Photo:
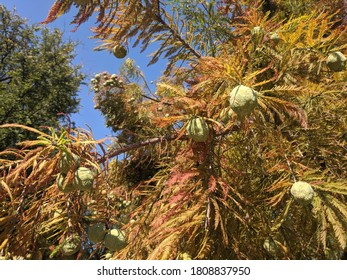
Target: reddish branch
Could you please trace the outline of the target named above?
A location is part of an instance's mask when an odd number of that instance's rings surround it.
[[[123,147],[117,148],[114,149],[110,151],[104,156],[98,159],[98,163],[102,163],[106,161],[106,160],[114,157],[126,152],[137,149],[147,146],[152,145],[166,141],[172,141],[177,139],[178,141],[178,136],[177,134],[173,134],[173,135],[158,137],[153,138],[140,142],[128,145]],[[240,127],[237,125],[235,125],[229,129],[227,129],[218,134],[214,135],[217,137],[229,134],[229,133],[239,130]],[[179,138],[179,140],[187,141],[186,140],[190,139],[188,136],[184,135]]]
[[[168,135],[170,136],[165,136],[152,138],[144,141],[128,145],[123,147],[117,148],[116,148],[112,150],[104,156],[99,159],[98,162],[101,163],[110,158],[112,158],[120,154],[136,149],[146,146],[164,142],[165,141],[171,141],[177,138],[177,135]],[[189,139],[185,136],[183,136],[179,139],[184,140],[185,140]]]

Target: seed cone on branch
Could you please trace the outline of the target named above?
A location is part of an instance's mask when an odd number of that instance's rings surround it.
[[[197,118],[194,118],[189,121],[186,129],[187,129],[188,136],[192,139],[197,142],[206,142],[209,136],[209,132],[210,132],[208,125],[204,119],[200,117],[195,117]]]
[[[239,86],[234,87],[230,93],[230,104],[232,109],[238,116],[242,118],[248,116],[254,109],[257,105],[257,92],[251,88],[243,85],[239,85]]]
[[[293,184],[290,191],[293,196],[297,201],[302,202],[311,202],[313,198],[314,194],[314,191],[310,184],[306,182],[300,181],[298,181]]]

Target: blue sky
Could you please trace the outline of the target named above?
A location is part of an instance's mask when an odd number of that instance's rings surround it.
[[[126,58],[134,59],[146,76],[147,81],[154,81],[158,79],[164,66],[159,64],[153,65],[148,68],[146,66],[149,60],[149,52],[145,53],[140,53],[138,49],[130,49],[128,55],[123,59],[117,59],[110,53],[106,51],[96,52],[92,49],[99,44],[96,40],[89,39],[93,34],[89,29],[95,22],[95,17],[93,17],[86,23],[80,26],[76,32],[70,32],[75,26],[70,24],[77,10],[76,8],[72,8],[68,13],[62,16],[52,23],[47,25],[48,29],[57,27],[64,31],[64,38],[80,42],[76,49],[76,57],[74,63],[79,64],[83,66],[82,71],[87,75],[86,82],[88,82],[95,74],[103,71],[107,71],[111,73],[118,73],[119,68]],[[81,86],[79,92],[79,96],[81,100],[79,113],[70,116],[77,126],[85,128],[91,127],[95,138],[98,139],[113,135],[110,129],[106,129],[105,121],[99,111],[94,110],[93,95],[87,86]],[[1,0],[2,4],[6,6],[10,11],[16,8],[18,14],[22,17],[27,19],[29,24],[39,23],[45,19],[50,8],[55,1],[53,0]]]

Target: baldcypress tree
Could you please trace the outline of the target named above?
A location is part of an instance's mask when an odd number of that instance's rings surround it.
[[[38,140],[22,143],[26,148],[38,146],[35,154],[25,149],[15,150],[17,161],[3,161],[3,189],[1,194],[4,201],[1,223],[7,226],[0,236],[5,240],[1,249],[9,254],[23,256],[28,250],[33,256],[65,258],[63,245],[77,239],[72,258],[157,259],[339,259],[346,245],[347,222],[346,141],[346,30],[344,1],[297,1],[133,1],[73,1],[55,1],[45,22],[49,23],[75,4],[79,9],[72,23],[79,25],[96,13],[98,22],[93,29],[96,37],[104,42],[96,49],[114,52],[122,47],[131,53],[130,43],[141,46],[144,51],[152,42],[155,47],[150,64],[165,58],[168,62],[165,72],[155,85],[155,92],[151,90],[134,60],[126,59],[118,73],[99,73],[90,82],[95,95],[95,107],[103,113],[107,123],[117,134],[112,147],[102,148],[102,154],[96,153],[96,143],[88,133],[67,129],[40,136]],[[71,171],[64,175],[68,183],[78,177],[74,170],[80,165],[96,170],[91,191],[71,190],[63,193],[61,184],[54,181],[62,172],[58,162],[65,153],[79,156],[79,164],[71,163]],[[23,188],[32,196],[24,201]],[[38,225],[34,230],[24,231],[34,223]],[[33,168],[29,176],[23,171]]]

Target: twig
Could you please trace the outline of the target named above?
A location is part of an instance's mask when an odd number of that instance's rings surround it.
[[[178,135],[179,134],[173,134],[171,135],[165,136],[152,138],[144,141],[132,144],[122,147],[113,149],[108,153],[102,157],[98,159],[97,163],[102,163],[106,161],[108,159],[112,158],[128,151],[136,149],[150,145],[152,145],[163,142],[164,141],[172,141],[178,138]],[[216,134],[216,137],[222,136],[234,131],[237,131],[241,128],[237,125],[235,125],[229,129],[227,129],[218,134]],[[184,135],[180,137],[179,136],[179,140],[181,140],[185,141],[190,139],[188,136]]]
[[[178,34],[177,30],[175,30],[163,19],[161,14],[160,13],[160,8],[159,3],[157,7],[157,12],[154,12],[153,14],[153,8],[151,4],[148,8],[140,4],[141,7],[146,10],[150,9],[152,13],[154,16],[154,20],[161,24],[166,28],[167,28],[169,32],[173,35],[173,37],[182,43],[184,47],[190,51],[192,53],[198,58],[201,58],[201,54],[199,53],[191,46]]]
[[[284,154],[285,158],[286,158],[287,164],[293,178],[294,182],[296,182],[296,178],[292,169],[291,166],[290,162],[286,154]]]
[[[134,149],[137,149],[142,147],[159,143],[165,141],[170,141],[174,140],[177,136],[178,135],[172,135],[168,136],[158,137],[153,138],[140,142],[128,145],[124,147],[118,148],[115,149],[110,151],[106,156],[101,157],[98,161],[100,163],[104,162],[107,158],[112,158],[118,155]],[[184,136],[180,139],[185,138],[188,138]]]

